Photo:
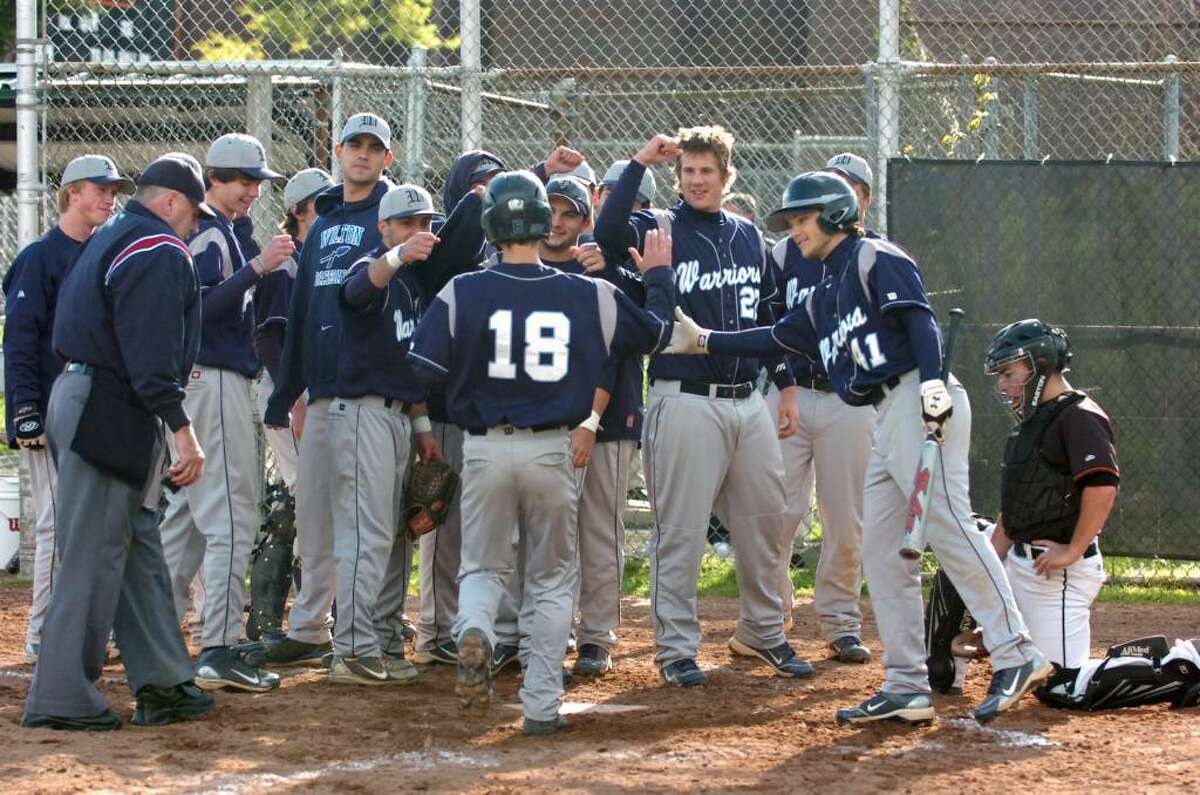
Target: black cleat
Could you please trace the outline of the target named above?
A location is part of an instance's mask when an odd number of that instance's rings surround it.
[[[611,671],[613,666],[611,656],[607,649],[597,644],[585,643],[579,647],[577,658],[573,667],[573,673],[578,676],[587,677],[599,677]]]
[[[709,684],[707,675],[701,671],[694,660],[689,658],[684,658],[673,662],[661,668],[660,675],[664,683],[686,688],[699,687],[705,687]]]
[[[44,728],[56,730],[79,731],[110,731],[119,729],[121,725],[121,718],[109,708],[96,716],[80,717],[57,716],[38,714],[27,714],[22,717],[21,725],[26,728]]]
[[[561,714],[550,720],[538,720],[525,717],[522,730],[523,734],[530,736],[548,736],[559,732],[568,730],[569,724],[565,716]]]
[[[511,644],[498,644],[496,646],[492,655],[491,666],[492,675],[498,674],[511,664],[515,663],[519,664],[519,647]]]
[[[198,687],[207,690],[230,688],[253,692],[265,692],[279,688],[281,679],[278,674],[268,672],[250,665],[246,659],[227,647],[214,647],[202,651],[197,660],[195,682]]]
[[[838,637],[829,643],[829,648],[834,652],[834,656],[839,662],[860,664],[867,662],[870,658],[871,654],[869,650],[856,635]]]
[[[1035,650],[1033,659],[1020,666],[1015,666],[994,671],[986,697],[976,709],[974,715],[977,721],[982,722],[990,721],[1012,706],[1027,692],[1050,676],[1055,668],[1040,652]]]
[[[190,681],[171,687],[145,686],[138,691],[135,711],[130,723],[139,726],[161,726],[180,721],[198,718],[210,712],[215,707],[215,700]]]
[[[836,714],[837,725],[861,723],[883,720],[891,720],[907,724],[914,724],[932,721],[935,714],[930,695],[921,693],[907,694],[896,694],[879,692],[855,707],[839,709]]]
[[[739,656],[752,656],[761,659],[773,668],[778,676],[794,678],[810,678],[814,673],[814,669],[807,661],[797,656],[794,651],[786,641],[771,649],[762,649],[750,646],[742,642],[735,637],[730,638],[728,645],[732,653]]]

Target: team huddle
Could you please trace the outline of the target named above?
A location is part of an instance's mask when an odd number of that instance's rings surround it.
[[[858,595],[867,577],[886,670],[879,692],[836,713],[838,723],[932,720],[932,691],[961,688],[971,657],[990,654],[993,678],[974,716],[988,722],[1032,691],[1048,705],[1085,710],[1145,703],[1200,704],[1200,644],[1143,637],[1090,660],[1090,607],[1104,580],[1098,539],[1116,499],[1120,476],[1111,426],[1101,406],[1064,380],[1071,356],[1065,332],[1033,318],[1000,329],[985,362],[1016,422],[1004,456],[1002,511],[993,522],[975,518],[969,501],[970,400],[945,360],[942,335],[918,265],[903,248],[866,228],[873,176],[866,160],[849,152],[791,180],[764,226],[784,238],[771,242],[734,197],[733,136],[716,126],[657,136],[598,178],[580,152],[560,146],[529,170],[513,170],[490,151],[462,152],[446,174],[440,212],[424,186],[390,182],[392,135],[386,120],[365,112],[347,119],[334,147],[341,180],[311,168],[285,179],[286,218],[272,235],[254,229],[249,212],[267,182],[283,181],[254,137],[231,132],[213,142],[203,163],[176,152],[149,163],[134,184],[105,156],[80,156],[63,173],[58,226],[20,253],[5,277],[8,439],[22,450],[37,500],[37,548],[26,654],[36,666],[23,726],[107,731],[123,724],[95,684],[114,642],[136,699],[133,725],[161,725],[209,713],[217,688],[264,693],[280,686],[279,666],[324,665],[331,684],[373,686],[420,684],[422,666],[455,665],[462,707],[485,707],[501,672],[519,665],[525,734],[550,735],[568,727],[559,709],[572,678],[610,675],[619,638],[626,496],[638,454],[655,523],[648,547],[655,661],[664,685],[703,688],[697,591],[710,517],[726,529],[734,550],[741,612],[728,648],[794,680],[815,675],[792,647],[792,541],[815,493],[823,534],[813,605],[831,657],[848,665],[868,662]],[[927,610],[922,601],[920,562],[898,554],[924,442],[936,442],[924,532],[942,568]],[[275,462],[270,517],[260,544],[258,422]],[[406,514],[406,494],[430,471],[440,472],[436,511]],[[656,166],[672,168],[678,202],[655,208]],[[180,624],[190,609],[200,652],[191,659]],[[407,601],[415,549],[419,558],[419,603]],[[116,194],[133,196],[113,215]]]

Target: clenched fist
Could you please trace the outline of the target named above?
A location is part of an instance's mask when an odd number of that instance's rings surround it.
[[[657,134],[648,141],[638,153],[634,155],[634,159],[647,166],[664,163],[679,157],[682,151],[675,138],[662,134]]]
[[[580,152],[565,146],[557,146],[549,155],[545,163],[545,169],[548,176],[569,172],[584,162],[585,158]]]
[[[291,236],[286,234],[273,236],[261,253],[259,258],[265,272],[272,272],[295,253],[295,245]]]
[[[924,422],[926,431],[933,434],[939,443],[943,440],[945,425],[952,414],[953,409],[952,400],[944,382],[940,379],[931,379],[920,384],[920,392],[922,407],[922,418]]]
[[[430,232],[422,231],[416,233],[403,244],[401,259],[407,264],[428,259],[436,245],[440,242],[440,238]]]

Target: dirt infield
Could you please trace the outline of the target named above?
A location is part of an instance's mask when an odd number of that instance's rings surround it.
[[[546,740],[521,737],[519,711],[503,706],[516,702],[517,677],[506,673],[497,682],[497,702],[486,716],[467,719],[456,709],[451,668],[426,669],[417,687],[377,689],[330,686],[318,669],[286,669],[282,690],[261,696],[218,692],[218,709],[206,720],[158,729],[125,728],[116,734],[82,735],[20,729],[17,724],[31,673],[22,656],[28,589],[0,588],[0,741],[5,749],[0,774],[6,792],[156,790],[246,792],[270,789],[318,791],[552,791],[736,790],[869,792],[878,791],[994,791],[1036,788],[1037,793],[1122,789],[1141,792],[1193,792],[1200,767],[1200,710],[1175,711],[1159,707],[1086,715],[1055,712],[1030,699],[989,726],[979,727],[968,715],[986,687],[986,668],[973,673],[965,697],[937,699],[939,719],[926,729],[879,725],[861,729],[834,726],[835,707],[858,701],[882,680],[877,660],[865,666],[845,666],[825,660],[810,607],[801,606],[792,639],[799,652],[816,662],[817,676],[809,682],[782,681],[748,660],[732,660],[724,645],[737,616],[734,600],[704,601],[704,646],[700,662],[713,680],[707,691],[683,691],[660,687],[652,659],[652,635],[645,601],[628,601],[616,672],[599,682],[578,685],[566,696],[572,704],[621,705],[638,709],[574,715],[571,732]],[[1174,638],[1200,634],[1196,608],[1100,604],[1094,623],[1095,648],[1155,630]],[[119,666],[106,670],[102,686],[117,711],[128,717],[133,705]],[[868,628],[869,646],[879,652],[873,629]]]

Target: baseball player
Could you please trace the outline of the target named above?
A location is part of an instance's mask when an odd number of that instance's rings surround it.
[[[101,155],[84,155],[69,162],[64,170],[58,196],[59,222],[41,238],[23,249],[13,261],[2,282],[5,297],[4,352],[7,437],[10,448],[19,448],[23,466],[29,474],[35,512],[35,548],[31,607],[26,636],[25,651],[27,662],[37,661],[42,627],[58,567],[55,538],[55,494],[58,480],[54,461],[46,449],[46,413],[52,386],[63,365],[52,346],[52,333],[59,291],[86,241],[113,213],[116,196],[133,192],[133,182],[120,174],[111,159]]]
[[[1053,667],[1033,644],[999,560],[986,538],[972,529],[968,489],[970,410],[965,391],[956,379],[943,383],[940,333],[915,261],[890,242],[862,237],[856,197],[846,180],[830,173],[808,172],[793,179],[785,191],[782,207],[768,218],[768,228],[788,230],[805,256],[822,262],[830,273],[799,306],[774,326],[741,332],[708,331],[681,317],[670,350],[749,356],[785,351],[819,358],[841,398],[852,405],[873,405],[876,411],[871,455],[864,486],[863,557],[884,652],[886,678],[881,691],[857,706],[837,711],[839,724],[891,719],[926,722],[934,717],[922,630],[920,564],[898,556],[899,541],[923,436],[929,431],[942,440],[927,521],[927,539],[981,627],[993,655],[993,678],[986,697],[974,713],[979,721],[991,720],[1048,676]]]
[[[861,545],[863,484],[869,458],[874,412],[867,406],[852,406],[839,399],[821,362],[799,354],[787,357],[798,387],[795,391],[799,421],[797,433],[780,441],[789,488],[789,511],[804,515],[809,511],[815,484],[822,529],[821,551],[815,574],[814,606],[824,638],[838,661],[864,664],[871,654],[862,641],[862,619],[859,603],[862,581]],[[804,257],[795,241],[785,236],[772,247],[771,262],[777,269],[777,317],[796,309],[828,274],[828,267],[820,261]],[[826,168],[835,168],[853,187],[859,202],[859,221],[865,225],[870,199],[871,171],[865,160],[849,152],[831,157]],[[784,598],[785,620],[792,618],[793,594],[789,573],[789,559],[781,565],[781,590]],[[771,387],[766,396],[768,406],[776,413],[782,394]],[[879,238],[877,234],[867,231],[868,238]]]
[[[201,290],[185,239],[195,233],[198,216],[211,218],[198,163],[185,155],[167,155],[146,166],[126,210],[94,234],[60,289],[53,348],[67,362],[51,393],[48,438],[58,466],[57,532],[62,571],[45,616],[41,650],[21,720],[24,727],[75,730],[114,730],[122,723],[96,684],[105,661],[107,641],[115,628],[124,667],[137,701],[133,724],[160,725],[201,715],[213,709],[213,698],[193,684],[194,671],[171,602],[169,581],[158,532],[158,506],[165,479],[182,488],[201,478],[206,458],[193,432],[183,388],[200,345]],[[168,426],[175,449],[175,463],[169,464],[162,425]]]
[[[453,624],[458,608],[458,576],[461,542],[460,490],[455,496],[443,524],[419,538],[419,610],[413,659],[416,664],[456,664],[457,655],[453,637]],[[443,207],[456,208],[463,203],[463,211],[472,213],[474,220],[460,225],[453,232],[454,237],[472,237],[460,251],[466,252],[457,263],[439,251],[437,256],[410,269],[421,286],[421,303],[424,308],[455,274],[475,270],[484,256],[484,240],[479,220],[481,188],[506,167],[494,154],[481,150],[473,150],[459,155],[452,164],[443,188]],[[447,419],[445,404],[441,394],[428,396],[427,405],[434,435],[447,462],[460,476],[462,469],[462,430]],[[439,227],[438,236],[448,237]],[[454,248],[459,249],[459,241],[454,240]]]
[[[500,262],[485,270],[459,276],[438,294],[419,324],[409,356],[420,375],[444,386],[450,419],[467,429],[463,453],[463,537],[459,611],[455,626],[458,654],[457,692],[466,704],[490,701],[493,624],[505,583],[514,566],[511,529],[515,524],[526,539],[525,598],[534,605],[528,630],[530,653],[521,691],[526,734],[551,734],[566,727],[558,712],[562,693],[562,662],[570,629],[576,555],[575,532],[579,482],[571,459],[569,431],[590,415],[596,383],[610,352],[620,355],[646,354],[666,342],[668,323],[640,310],[608,283],[557,272],[538,262],[538,243],[549,232],[551,213],[544,187],[531,172],[508,172],[492,179],[483,200],[482,224],[489,242],[500,247]],[[672,302],[670,271],[660,267],[646,273],[651,312],[666,313]],[[655,235],[647,241],[646,268],[669,263],[668,242]]]
[[[729,648],[736,654],[759,657],[781,676],[800,678],[812,676],[812,666],[797,656],[784,637],[778,570],[800,517],[787,513],[782,459],[776,433],[793,433],[795,426],[794,384],[786,367],[777,372],[778,384],[789,395],[777,428],[753,382],[760,365],[754,358],[718,357],[703,360],[659,355],[649,364],[649,401],[643,436],[644,462],[648,491],[657,518],[651,541],[651,603],[661,677],[665,683],[687,687],[707,685],[707,677],[695,663],[701,636],[697,610],[698,576],[710,514],[715,511],[731,530],[735,545],[741,616]],[[607,252],[639,247],[650,229],[670,229],[679,304],[722,328],[737,329],[771,321],[769,304],[774,292],[774,268],[767,264],[762,236],[751,223],[721,210],[721,201],[734,178],[731,135],[718,126],[680,129],[678,140],[658,134],[643,147],[623,171],[596,222],[596,239]],[[668,210],[630,213],[647,166],[674,160],[680,201]]]
[[[278,688],[279,676],[254,669],[233,648],[241,640],[245,590],[245,576],[258,522],[258,483],[254,425],[254,380],[262,367],[253,345],[255,322],[251,290],[264,275],[284,265],[295,249],[288,235],[275,236],[260,256],[247,261],[234,232],[232,218],[247,214],[260,194],[262,182],[282,178],[268,167],[261,142],[251,136],[232,132],[215,140],[206,155],[207,202],[217,216],[204,222],[188,243],[200,279],[203,308],[200,350],[187,382],[185,403],[198,437],[209,458],[206,472],[196,483],[170,494],[162,525],[163,549],[171,574],[177,612],[181,618],[186,609],[189,584],[200,569],[204,586],[202,648],[197,661],[196,684],[207,689],[226,687],[256,692]]]
[[[313,223],[300,256],[289,312],[279,380],[268,402],[264,425],[288,429],[290,408],[306,389],[308,398],[296,485],[296,516],[297,550],[303,572],[300,590],[290,607],[288,636],[247,656],[254,663],[317,662],[332,649],[330,611],[334,595],[336,568],[333,553],[333,524],[330,468],[333,455],[326,416],[336,389],[341,318],[338,295],[348,267],[366,252],[379,245],[378,204],[392,184],[382,174],[392,160],[390,130],[387,122],[372,113],[352,115],[344,125],[334,151],[343,172],[343,182],[319,194],[314,203],[319,216]]]
[[[427,260],[442,241],[429,230],[436,213],[429,193],[416,185],[402,185],[386,193],[379,203],[380,245],[352,266],[342,287],[342,333],[339,356],[337,393],[326,416],[334,455],[334,547],[337,564],[337,616],[330,678],[331,682],[369,685],[410,683],[418,676],[415,667],[404,658],[404,638],[400,623],[411,563],[411,538],[401,531],[403,491],[415,434],[417,451],[423,461],[442,459],[422,398],[422,392],[405,359],[420,310],[419,288],[405,264]],[[381,603],[385,589],[400,591],[399,605]],[[446,224],[449,235],[467,213],[460,213]]]
[[[722,210],[740,216],[755,224],[757,220],[757,202],[753,196],[747,193],[735,192],[725,196],[722,203]]]
[[[578,515],[579,587],[575,599],[580,618],[576,631],[578,652],[572,673],[584,676],[601,676],[612,669],[611,651],[618,641],[615,631],[620,624],[620,588],[624,565],[624,515],[630,466],[639,444],[642,421],[642,361],[640,357],[610,361],[594,396],[591,417],[572,432],[572,454],[575,467],[586,468]],[[565,273],[588,274],[587,258],[604,258],[596,245],[580,246],[581,236],[591,229],[592,193],[587,184],[574,176],[555,176],[545,184],[551,209],[551,230],[540,246],[541,261]],[[644,286],[639,278],[633,286],[624,283],[634,281],[623,268],[605,269],[602,261],[597,271],[613,275],[614,284],[636,302],[644,301]]]

